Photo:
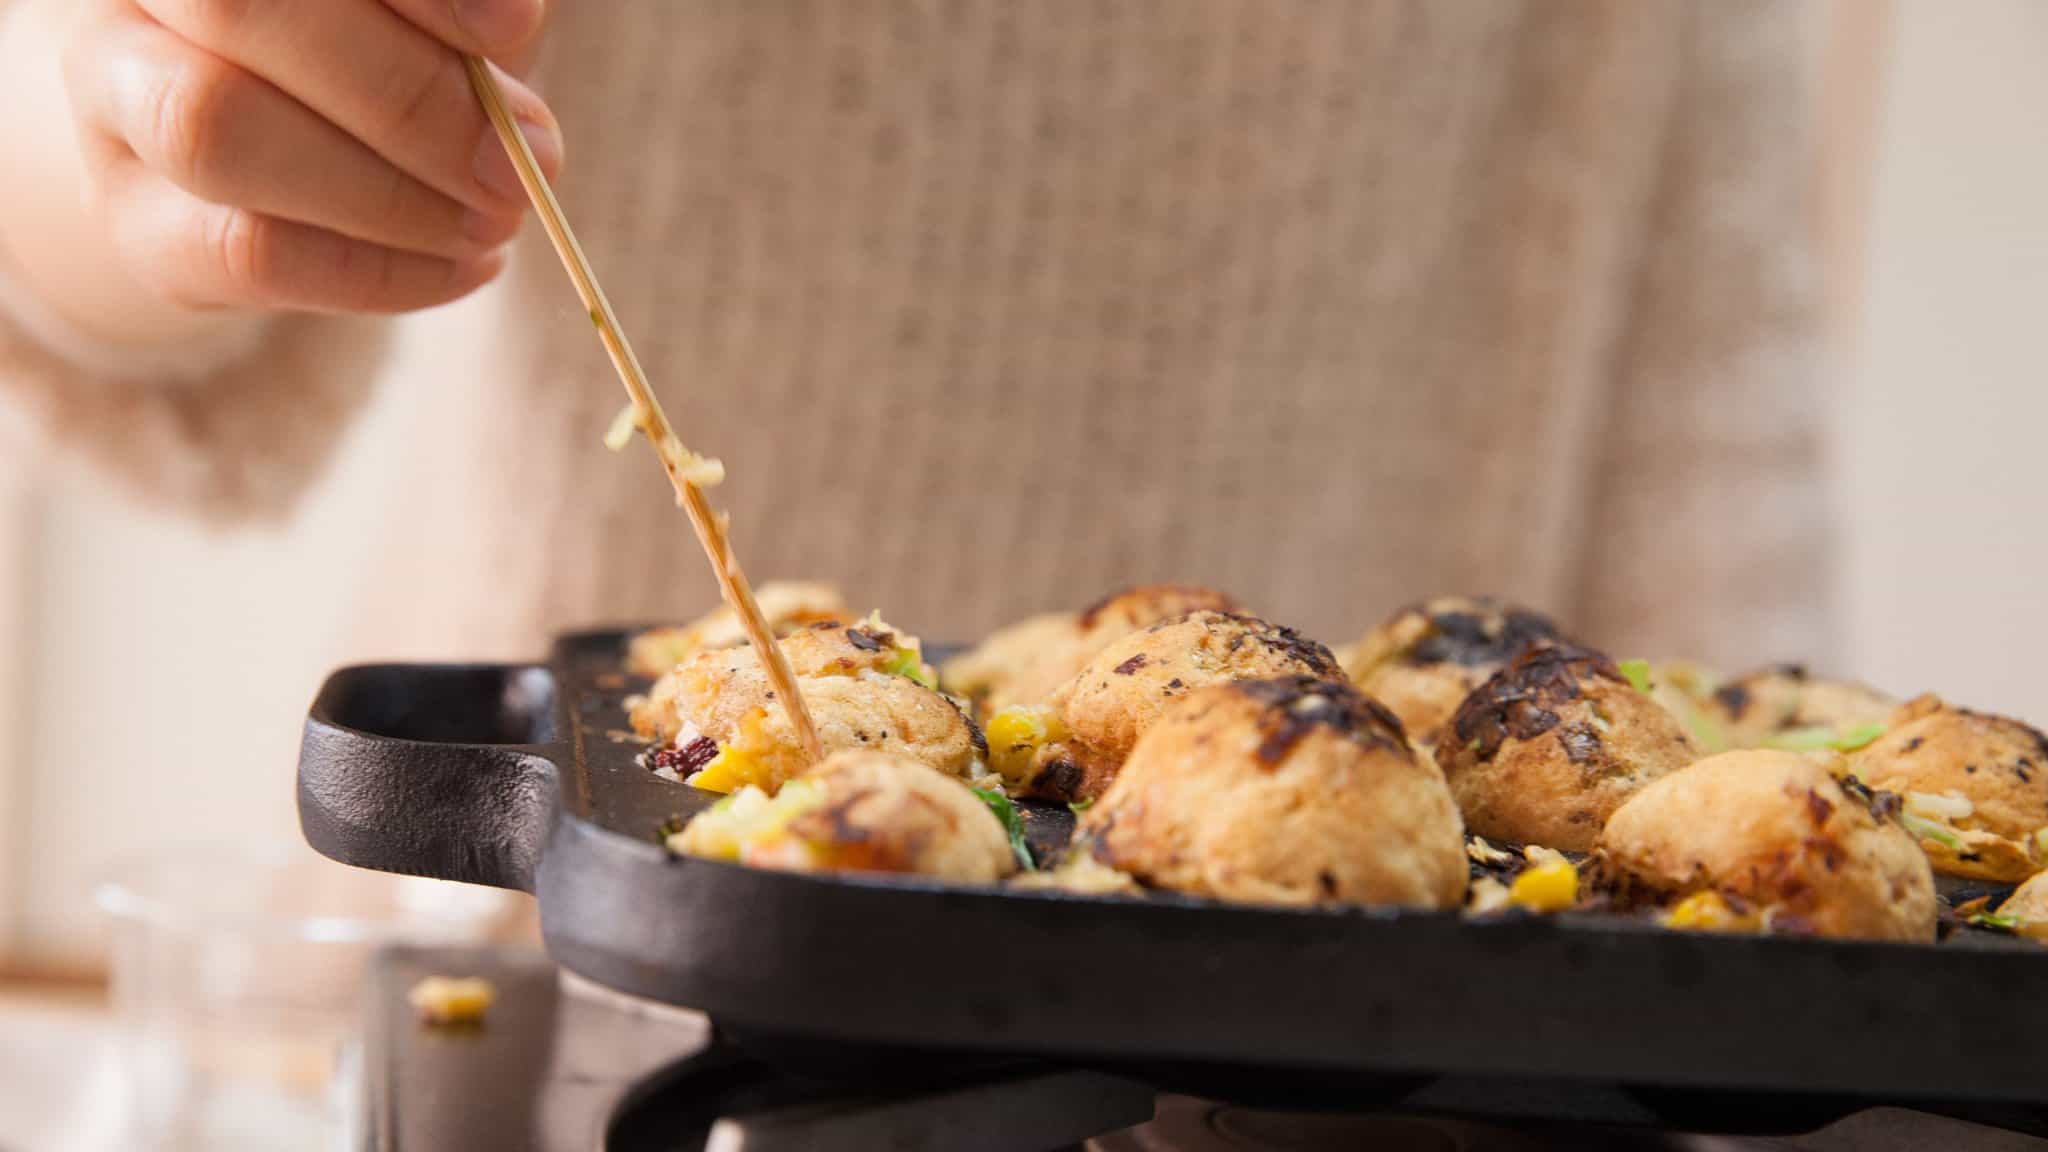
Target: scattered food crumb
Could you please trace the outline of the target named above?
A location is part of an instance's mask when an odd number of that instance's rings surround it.
[[[488,981],[480,978],[455,978],[431,975],[415,984],[408,994],[408,1000],[418,1012],[422,1021],[430,1025],[447,1026],[481,1024],[495,998],[494,988]]]

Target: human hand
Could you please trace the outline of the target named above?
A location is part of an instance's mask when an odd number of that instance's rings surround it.
[[[501,247],[515,234],[526,202],[513,169],[470,88],[461,54],[514,62],[533,43],[543,19],[542,0],[85,0],[97,9],[80,20],[65,56],[66,82],[83,141],[92,205],[116,253],[138,281],[175,305],[193,309],[401,312],[455,300],[491,280],[502,266]],[[559,168],[562,148],[553,116],[530,88],[501,76],[507,99],[545,172]]]

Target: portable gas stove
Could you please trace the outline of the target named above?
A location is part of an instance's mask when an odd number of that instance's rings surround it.
[[[544,1152],[778,1152],[783,1149],[975,1149],[987,1152],[1267,1152],[1369,1149],[1397,1152],[1546,1152],[1565,1148],[1619,1152],[1731,1152],[1941,1149],[1993,1152],[2048,1149],[2048,1140],[1897,1108],[1870,1108],[1795,1138],[1683,1135],[1620,1092],[1603,1104],[1574,1089],[1568,1107],[1584,1120],[1559,1121],[1560,1102],[1532,1084],[1442,1079],[1394,1100],[1360,1100],[1374,1110],[1355,1113],[1248,1108],[1164,1093],[1116,1075],[1022,1062],[912,1067],[893,1061],[862,1068],[829,1051],[776,1049],[758,1056],[726,1037],[700,1014],[628,997],[560,972],[541,955],[510,951],[393,949],[379,958],[368,981],[364,1105],[370,1152],[457,1152],[468,1149]],[[418,1022],[405,994],[421,977],[435,975],[481,975],[493,983],[498,997],[484,1025],[471,1028],[429,1027]]]

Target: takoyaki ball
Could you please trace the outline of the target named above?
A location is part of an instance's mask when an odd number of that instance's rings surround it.
[[[629,640],[626,664],[628,671],[640,676],[657,677],[701,651],[735,646],[748,640],[737,615],[723,605],[688,625],[652,629],[636,634]],[[755,590],[755,599],[771,629],[780,637],[800,627],[825,620],[848,620],[849,612],[841,594],[834,585],[811,582],[770,582]]]
[[[1724,926],[1697,913],[1704,903],[1737,910],[1743,922],[1731,926],[1869,939],[1931,940],[1935,934],[1937,907],[1931,869],[1895,816],[1897,799],[1837,778],[1817,757],[1774,750],[1739,750],[1708,757],[1648,785],[1611,815],[1599,840],[1595,872],[1626,901],[1662,905],[1673,925]]]
[[[873,617],[857,625],[828,620],[804,626],[778,641],[795,677],[853,676],[865,672],[902,676],[928,686],[936,682],[931,668],[922,661],[920,640]],[[687,692],[702,697],[730,678],[744,674],[765,679],[757,651],[748,644],[703,651],[664,673],[644,696],[629,701],[629,720],[642,738],[673,741],[682,727],[677,701]]]
[[[1397,715],[1413,741],[1431,746],[1464,699],[1507,661],[1528,647],[1556,642],[1561,638],[1554,623],[1540,614],[1487,598],[1442,597],[1402,609],[1370,632],[1357,645],[1344,666],[1354,683]]]
[[[797,683],[826,754],[848,749],[892,752],[954,776],[974,775],[987,751],[980,734],[962,707],[907,673],[889,671],[902,659],[903,649],[884,642],[872,650],[868,645],[875,637],[897,635],[887,629],[824,627],[803,631],[782,642],[797,673]],[[706,790],[729,793],[750,784],[771,794],[807,768],[808,759],[784,709],[751,647],[701,653],[666,677],[632,715],[636,728],[664,743],[648,756],[650,766]]]
[[[1394,716],[1339,678],[1290,676],[1212,685],[1177,697],[1144,733],[1106,793],[1082,815],[1075,838],[1102,863],[1154,886],[1233,901],[1306,905],[1340,903],[1450,908],[1461,902],[1468,875],[1461,822],[1444,780],[1423,754],[1412,749]]]
[[[1647,695],[1636,689],[1604,654],[1567,644],[1524,650],[1478,688],[1461,705],[1435,750],[1468,827],[1479,836],[1572,851],[1589,850],[1609,815],[1645,784],[1692,761],[1698,753],[1677,719]]]
[[[2005,882],[2020,882],[2048,865],[2042,837],[2048,832],[2048,736],[2017,720],[1955,708],[1932,695],[1919,697],[1898,709],[1885,733],[1851,757],[1852,770],[1871,787],[1902,795],[1906,820],[1938,872]]]
[[[676,852],[768,868],[798,871],[856,871],[906,873],[970,883],[992,883],[1016,871],[1017,861],[1000,820],[961,782],[941,776],[924,763],[892,752],[839,751],[773,795],[749,785],[697,815],[668,842]]]
[[[1812,676],[1802,665],[1788,664],[1758,670],[1717,685],[1705,705],[1706,715],[1718,726],[1731,748],[1775,747],[1792,752],[1829,746],[1884,725],[1898,701],[1858,682]]]
[[[1036,750],[1024,783],[1028,792],[1046,799],[1071,802],[1100,796],[1145,730],[1176,700],[1212,683],[1296,675],[1342,681],[1342,672],[1327,649],[1287,628],[1253,617],[1203,610],[1121,638],[1107,647],[1051,696],[1047,746]],[[999,766],[1014,763],[997,755]]]
[[[1043,705],[1052,693],[1112,641],[1140,629],[1199,610],[1239,611],[1233,598],[1206,588],[1177,585],[1144,585],[1119,591],[1077,613],[1065,612],[1033,616],[989,635],[982,643],[944,664],[940,674],[946,690],[968,697],[987,715],[1006,707]]]
[[[2048,871],[2037,873],[2016,888],[1996,909],[1996,915],[2016,934],[2040,942],[2048,942]]]

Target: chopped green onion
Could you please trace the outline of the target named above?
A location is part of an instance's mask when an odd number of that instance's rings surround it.
[[[1903,810],[1899,815],[1899,820],[1906,830],[1920,840],[1927,840],[1935,842],[1953,851],[1960,851],[1961,842],[1948,830],[1937,823]]]
[[[1843,752],[1850,752],[1863,748],[1883,735],[1887,728],[1881,724],[1869,724],[1844,732],[1823,726],[1794,729],[1773,735],[1766,742],[1766,746],[1774,749],[1795,752],[1804,752],[1828,749]]]
[[[1617,668],[1637,691],[1647,695],[1652,691],[1650,663],[1644,659],[1631,659],[1619,662]]]
[[[1033,871],[1036,866],[1024,837],[1022,819],[1012,801],[1000,791],[971,787],[972,792],[984,802],[1003,825],[1014,853],[1022,870]]]
[[[2018,918],[2014,915],[1979,912],[1970,916],[1966,922],[1974,926],[2005,932],[2016,932],[2019,926]]]
[[[1873,723],[1856,728],[1842,735],[1831,744],[1837,751],[1848,752],[1860,749],[1872,743],[1884,735],[1887,729],[1885,725]]]
[[[1071,802],[1067,805],[1070,811],[1077,816],[1089,810],[1095,802],[1094,798],[1085,798],[1078,801]]]
[[[1694,740],[1706,754],[1713,754],[1728,750],[1728,742],[1725,734],[1718,723],[1698,709],[1687,706],[1685,722]]]
[[[891,663],[883,670],[888,674],[904,677],[925,687],[936,690],[938,686],[935,678],[926,669],[917,650],[910,648],[897,648]]]

